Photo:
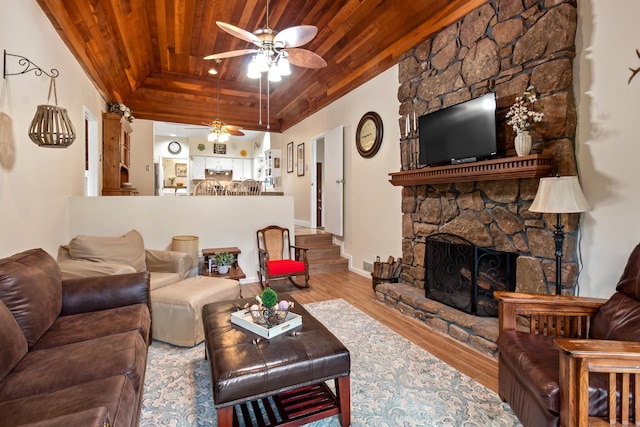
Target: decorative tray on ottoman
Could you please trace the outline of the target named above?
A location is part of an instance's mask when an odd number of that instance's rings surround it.
[[[282,323],[268,328],[263,325],[257,324],[252,321],[252,316],[249,309],[242,309],[231,314],[231,323],[235,324],[241,327],[268,339],[275,337],[296,327],[302,325],[302,316],[291,312],[287,312],[285,319]]]

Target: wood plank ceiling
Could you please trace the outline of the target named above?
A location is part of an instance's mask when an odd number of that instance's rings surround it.
[[[218,117],[228,124],[259,131],[267,130],[267,103],[265,78],[262,90],[262,124],[259,124],[260,110],[259,81],[245,77],[250,55],[221,60],[218,76],[209,75],[208,70],[217,64],[203,59],[207,55],[254,46],[220,30],[214,22],[222,21],[252,32],[266,25],[266,0],[36,0],[57,31],[106,101],[121,101],[131,108],[136,118],[190,124],[202,124]],[[300,1],[272,0],[269,4],[269,26],[276,31],[298,25],[315,25],[319,34],[304,47],[322,56],[328,64],[327,68],[309,69],[292,66],[292,74],[278,83],[270,84],[269,131],[282,132],[397,63],[403,53],[488,0],[328,0]],[[219,116],[216,111],[217,82],[219,85]]]

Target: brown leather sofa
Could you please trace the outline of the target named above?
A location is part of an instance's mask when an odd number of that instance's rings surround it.
[[[149,288],[149,272],[144,272],[92,278],[62,280],[60,270],[54,259],[41,249],[32,249],[0,260],[0,426],[137,426],[139,423],[151,323]]]
[[[499,394],[510,406],[525,427],[591,425],[597,417],[607,425],[639,420],[640,413],[634,413],[634,387],[639,387],[640,378],[633,374],[640,373],[640,244],[632,252],[614,293],[608,300],[593,298],[501,292],[494,293],[499,302],[499,337],[497,342],[499,353]],[[610,407],[608,390],[615,399]]]

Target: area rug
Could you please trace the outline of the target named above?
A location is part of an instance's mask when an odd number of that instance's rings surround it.
[[[421,426],[521,426],[508,406],[495,393],[456,370],[343,300],[335,300],[308,304],[304,307],[342,341],[351,353],[352,370],[351,374],[352,426],[398,427]],[[211,396],[208,365],[204,358],[204,344],[185,349],[155,341],[150,348],[142,409],[141,426],[170,426],[177,427],[216,426],[216,416]],[[340,425],[337,416],[309,424],[308,427],[332,427]]]

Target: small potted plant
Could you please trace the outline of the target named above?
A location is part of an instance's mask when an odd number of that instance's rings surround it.
[[[216,263],[218,269],[218,273],[223,275],[228,273],[230,266],[235,262],[235,257],[231,253],[227,252],[219,252],[214,255],[214,259]]]

